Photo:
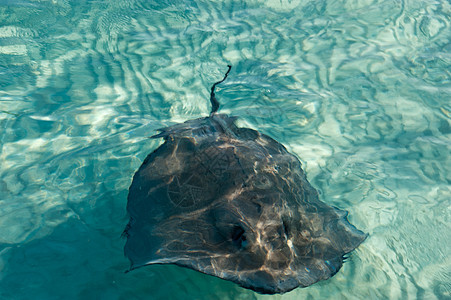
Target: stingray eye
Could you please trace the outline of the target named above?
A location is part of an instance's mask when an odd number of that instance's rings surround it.
[[[247,244],[246,238],[245,231],[241,226],[237,225],[233,227],[231,237],[233,242],[236,246],[240,248],[244,248]]]

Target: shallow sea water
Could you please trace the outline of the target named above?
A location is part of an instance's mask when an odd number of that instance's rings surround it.
[[[252,0],[248,1],[56,0],[0,0],[0,299],[451,299],[451,29],[451,4],[445,0]],[[216,91],[222,105],[220,111],[238,116],[240,125],[254,128],[278,140],[301,159],[309,180],[319,191],[324,202],[348,210],[350,222],[371,235],[351,256],[337,275],[329,280],[282,295],[262,296],[228,282],[187,269],[169,265],[150,266],[124,274],[130,264],[123,254],[124,241],[121,234],[128,220],[125,209],[128,190],[133,175],[144,159],[162,141],[146,139],[158,128],[190,119],[206,116],[209,112],[209,87],[222,77],[228,63],[234,65],[230,76]]]

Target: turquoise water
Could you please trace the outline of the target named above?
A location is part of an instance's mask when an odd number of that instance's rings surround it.
[[[445,0],[340,0],[160,1],[138,0],[99,1],[39,0],[0,0],[0,299],[420,299],[451,299],[451,71],[451,4]],[[143,160],[161,141],[147,139],[157,128],[206,115],[210,109],[208,101],[211,84],[223,77],[227,63],[234,65],[229,77],[216,91],[222,105],[220,111],[238,116],[240,125],[256,129],[278,140],[301,159],[310,181],[319,191],[324,202],[348,210],[350,222],[371,235],[332,279],[279,296],[262,296],[228,282],[190,270],[169,265],[148,267],[124,274],[130,264],[123,254],[124,241],[120,236],[128,220],[125,210],[127,193],[133,175]]]

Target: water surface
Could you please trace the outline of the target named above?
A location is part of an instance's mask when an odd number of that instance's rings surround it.
[[[138,0],[99,1],[39,0],[0,0],[0,299],[187,299],[269,299],[228,282],[177,266],[152,266],[124,274],[129,264],[123,253],[124,240],[119,237],[128,219],[125,211],[127,192],[134,173],[145,158],[162,141],[146,139],[160,127],[208,115],[209,87],[222,77],[228,63],[234,65],[229,79],[216,90],[222,104],[221,111],[240,117],[240,125],[256,129],[275,138],[300,158],[310,181],[319,191],[324,202],[348,210],[350,222],[371,235],[351,256],[340,272],[329,280],[273,298],[282,299],[451,299],[451,293],[451,185],[451,81],[450,2],[445,0],[346,0],[160,1]]]

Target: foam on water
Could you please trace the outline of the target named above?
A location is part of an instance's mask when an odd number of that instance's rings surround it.
[[[451,153],[450,4],[445,0],[380,0],[174,1],[122,0],[116,1],[0,0],[0,299],[98,299],[187,299],[244,299],[267,298],[219,279],[174,266],[153,266],[123,274],[130,264],[123,255],[124,240],[119,237],[127,221],[125,212],[126,198],[133,174],[146,156],[162,142],[146,139],[160,127],[207,115],[209,111],[209,87],[222,77],[228,63],[234,65],[229,79],[216,89],[222,112],[238,116],[240,125],[254,128],[273,137],[301,158],[309,180],[320,192],[323,202],[348,210],[350,222],[371,235],[351,256],[340,271],[330,280],[274,297],[280,299],[451,299],[450,188]]]

